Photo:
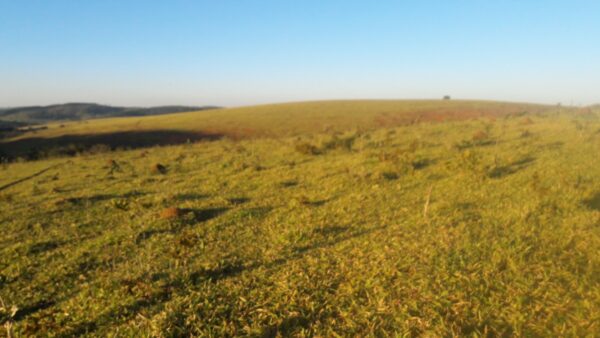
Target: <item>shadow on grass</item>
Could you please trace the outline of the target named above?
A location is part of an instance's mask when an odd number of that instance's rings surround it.
[[[358,231],[341,236],[335,236],[350,231],[351,227],[347,226],[329,226],[329,227],[314,230],[313,233],[317,233],[323,235],[332,235],[336,237],[314,241],[311,245],[294,248],[293,253],[286,258],[278,259],[265,266],[269,269],[278,268],[291,260],[300,259],[312,251],[333,246],[340,243],[357,238],[365,236],[385,228],[385,226],[380,226],[368,229]],[[290,336],[301,329],[307,328],[317,321],[324,319],[329,316],[325,313],[314,316],[305,317],[299,315],[286,318],[279,324],[266,327],[262,333],[262,337]]]
[[[313,233],[318,235],[327,236],[337,235],[346,232],[350,230],[350,226],[327,226],[329,227],[324,227],[313,229]]]
[[[55,155],[71,156],[83,151],[85,151],[96,145],[106,145],[112,149],[123,148],[139,148],[150,147],[160,145],[172,145],[204,140],[216,140],[222,138],[223,134],[170,130],[149,130],[147,131],[130,131],[107,133],[72,135],[66,135],[55,137],[46,138],[40,137],[29,137],[0,143],[0,151],[11,157],[25,156],[31,159],[36,159],[48,153]]]
[[[437,163],[437,160],[433,159],[430,159],[426,158],[428,159],[423,159],[413,162],[412,165],[414,170],[421,170],[426,168]]]
[[[57,241],[52,241],[47,241],[35,243],[29,246],[28,253],[29,254],[36,255],[44,252],[51,251],[58,248],[59,247],[64,243]]]
[[[236,276],[246,271],[252,271],[260,268],[264,268],[269,270],[277,268],[292,260],[300,259],[311,252],[320,249],[326,248],[340,243],[367,235],[385,228],[385,226],[381,226],[368,229],[362,230],[347,234],[343,236],[330,236],[315,241],[309,245],[298,247],[294,247],[289,254],[269,262],[263,263],[256,262],[252,263],[246,263],[237,260],[232,262],[227,262],[220,264],[216,268],[199,270],[192,274],[191,283],[196,284],[206,280],[213,282]],[[330,235],[343,233],[348,231],[350,227],[335,226],[327,228],[331,230]]]
[[[183,194],[177,194],[175,198],[182,201],[186,201],[199,200],[204,199],[209,197],[209,195],[205,194],[189,193],[185,193]]]
[[[584,202],[587,207],[594,210],[599,211],[600,211],[600,192],[597,192],[596,194],[589,199],[585,201]]]
[[[294,180],[287,180],[279,183],[279,186],[286,188],[293,187],[298,185],[298,181]]]
[[[80,197],[74,197],[66,198],[57,202],[58,205],[62,204],[83,205],[91,203],[99,202],[116,199],[125,199],[133,197],[137,197],[147,195],[147,193],[140,192],[136,191],[132,191],[127,193],[121,194],[99,194],[90,196]]]
[[[7,189],[13,186],[31,179],[41,175],[46,172],[57,167],[58,165],[54,165],[37,172],[29,176],[20,179],[9,183],[2,186],[0,186],[0,191]]]
[[[198,209],[189,209],[185,210],[188,211],[192,213],[194,217],[194,221],[199,222],[204,222],[210,220],[219,216],[229,210],[231,208],[227,208],[223,207],[224,208],[220,208]]]
[[[513,174],[529,166],[535,161],[535,157],[527,157],[511,163],[505,166],[496,167],[489,173],[489,177],[496,179],[502,178]]]
[[[308,201],[310,200],[302,201],[302,203],[303,205],[315,207],[323,206],[324,205],[332,199],[321,199],[323,200]]]
[[[132,318],[142,310],[154,306],[159,305],[167,301],[171,298],[173,285],[166,285],[159,290],[139,299],[138,299],[127,305],[114,308],[105,312],[97,317],[92,321],[83,322],[77,325],[60,336],[71,337],[76,337],[92,333],[100,327],[113,325],[116,323],[121,323]]]
[[[220,208],[196,209],[180,209],[181,216],[169,220],[171,228],[169,231],[173,233],[176,233],[182,230],[183,228],[196,225],[199,223],[205,222],[215,218],[231,209],[227,207],[222,207]]]
[[[15,314],[13,318],[15,321],[19,321],[32,314],[41,310],[43,310],[55,305],[55,302],[46,300],[42,300],[33,304],[20,308]]]
[[[238,197],[234,198],[228,198],[227,201],[232,204],[235,205],[239,205],[244,204],[250,201],[250,199],[245,197]]]
[[[191,273],[186,282],[176,281],[169,281],[158,290],[153,292],[126,305],[113,308],[88,321],[79,324],[62,333],[63,336],[77,336],[92,333],[101,327],[118,325],[134,317],[143,310],[160,305],[170,300],[173,293],[191,285],[198,285],[207,281],[213,283],[237,276],[242,273],[262,268],[269,270],[277,269],[283,266],[291,260],[301,259],[312,251],[329,247],[353,239],[368,235],[385,228],[385,225],[373,228],[361,230],[346,235],[319,240],[301,250],[294,250],[289,254],[269,262],[245,262],[237,259],[219,262],[216,267],[203,269]],[[306,327],[318,318],[291,317],[285,319],[282,323],[266,328],[264,334],[269,337],[278,334],[294,333],[299,328]],[[331,230],[331,234],[338,234],[345,233],[351,228],[342,226],[332,226],[327,228]]]
[[[245,266],[243,262],[239,261],[234,261],[232,262],[226,262],[220,263],[217,267],[213,268],[204,269],[194,272],[190,275],[189,279],[192,284],[197,284],[204,280],[208,280],[214,282],[219,280],[237,275],[250,268],[253,269],[257,267],[256,265]]]

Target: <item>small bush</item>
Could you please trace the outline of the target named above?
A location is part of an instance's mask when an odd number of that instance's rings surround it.
[[[485,141],[489,139],[489,134],[484,131],[478,131],[472,136],[472,140],[476,142],[481,142]]]
[[[295,150],[300,153],[302,154],[309,155],[318,155],[320,154],[320,150],[315,146],[311,144],[307,143],[300,143],[295,146]]]
[[[177,219],[184,215],[184,210],[174,207],[170,207],[161,211],[159,217],[162,219]]]
[[[528,117],[526,118],[521,121],[521,125],[530,125],[534,123],[534,121],[530,118]]]
[[[356,136],[343,137],[339,137],[335,135],[322,144],[322,149],[327,150],[332,150],[336,149],[348,151],[351,151],[355,140]]]
[[[163,175],[167,173],[167,167],[159,163],[158,163],[151,165],[151,172],[154,174],[163,174]]]
[[[395,180],[399,178],[399,174],[395,172],[389,171],[384,171],[380,173],[381,178],[385,179],[386,180]]]
[[[524,130],[523,132],[522,130],[520,137],[523,138],[527,138],[532,136],[533,134],[528,130]]]

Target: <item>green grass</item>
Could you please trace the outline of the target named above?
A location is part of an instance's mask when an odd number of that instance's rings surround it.
[[[18,335],[165,336],[403,336],[592,336],[600,331],[600,158],[600,121],[598,115],[575,115],[548,111],[537,115],[444,122],[348,131],[336,135],[299,122],[294,135],[233,141],[228,140],[11,164],[0,169],[0,197],[0,295],[7,307],[17,306],[16,314],[6,309],[0,318]],[[173,220],[160,218],[164,208],[181,208],[181,215]],[[249,115],[237,123],[262,123]],[[300,144],[310,145],[319,151],[302,151]],[[159,163],[167,168],[164,174],[152,169]],[[208,111],[205,122],[217,117]]]
[[[58,146],[64,147],[73,145],[103,143],[116,147],[129,147],[137,145],[154,145],[163,143],[183,143],[188,139],[194,140],[225,137],[239,139],[301,135],[306,133],[357,130],[365,131],[379,128],[406,125],[421,121],[432,121],[455,120],[484,116],[502,116],[527,112],[538,112],[550,110],[552,106],[484,101],[399,100],[357,100],[355,101],[331,101],[288,103],[184,113],[156,116],[116,118],[49,124],[47,129],[30,132],[5,140],[0,139],[0,153],[16,156],[27,155],[32,148],[46,149]]]

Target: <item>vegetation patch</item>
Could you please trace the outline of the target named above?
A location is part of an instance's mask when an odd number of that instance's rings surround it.
[[[293,125],[272,116],[286,105],[250,117],[270,117],[269,126],[277,125],[269,137],[213,140],[206,142],[153,146],[143,150],[112,149],[72,157],[10,162],[0,171],[0,325],[13,336],[174,337],[201,336],[290,336],[309,337],[464,336],[585,337],[597,334],[600,309],[600,160],[598,156],[600,120],[574,114],[567,109],[537,111],[522,107],[512,111],[536,113],[504,115],[505,109],[490,108],[477,120],[461,119],[482,106],[439,100],[436,107],[425,103],[411,105],[424,119],[418,123],[402,123],[399,104],[380,103],[380,110],[363,115],[359,104],[338,111],[351,116],[337,123],[333,112],[326,121],[320,105],[299,105],[312,121],[296,119]],[[260,129],[261,123],[240,116],[239,127]],[[446,120],[431,123],[441,103],[447,105]],[[359,129],[380,114],[382,127]],[[307,142],[319,150],[296,151],[297,142]],[[523,119],[530,117],[533,122],[526,127],[534,136],[523,137]],[[452,116],[459,108],[470,107],[462,116]],[[200,118],[204,126],[214,126],[212,120]],[[322,132],[320,121],[331,127]],[[113,120],[110,129],[123,126]]]

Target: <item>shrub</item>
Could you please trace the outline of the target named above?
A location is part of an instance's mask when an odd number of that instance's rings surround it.
[[[109,173],[112,174],[115,172],[119,172],[121,171],[121,167],[118,162],[112,159],[109,159],[107,162],[108,170],[109,168]]]
[[[184,210],[174,207],[170,207],[161,211],[159,215],[161,219],[175,219],[179,218],[184,214]]]
[[[525,131],[522,131],[520,136],[522,137],[520,138],[527,138],[532,136],[533,134],[528,130],[524,130]]]
[[[391,171],[384,171],[380,173],[381,177],[382,178],[386,180],[395,180],[399,178],[399,174],[395,172]]]
[[[530,125],[534,123],[532,119],[528,117],[526,118],[521,121],[521,125]]]
[[[478,131],[472,136],[472,140],[476,142],[482,142],[488,139],[489,138],[489,134],[484,131]]]
[[[338,149],[342,150],[351,151],[355,140],[357,136],[339,137],[336,134],[322,144],[322,149],[327,150],[331,150]]]
[[[151,165],[151,172],[154,174],[166,174],[168,170],[167,171],[167,167],[159,163],[158,163]]]
[[[320,150],[315,146],[311,144],[307,143],[300,143],[295,145],[295,150],[298,152],[302,154],[309,155],[318,155],[320,154]]]

